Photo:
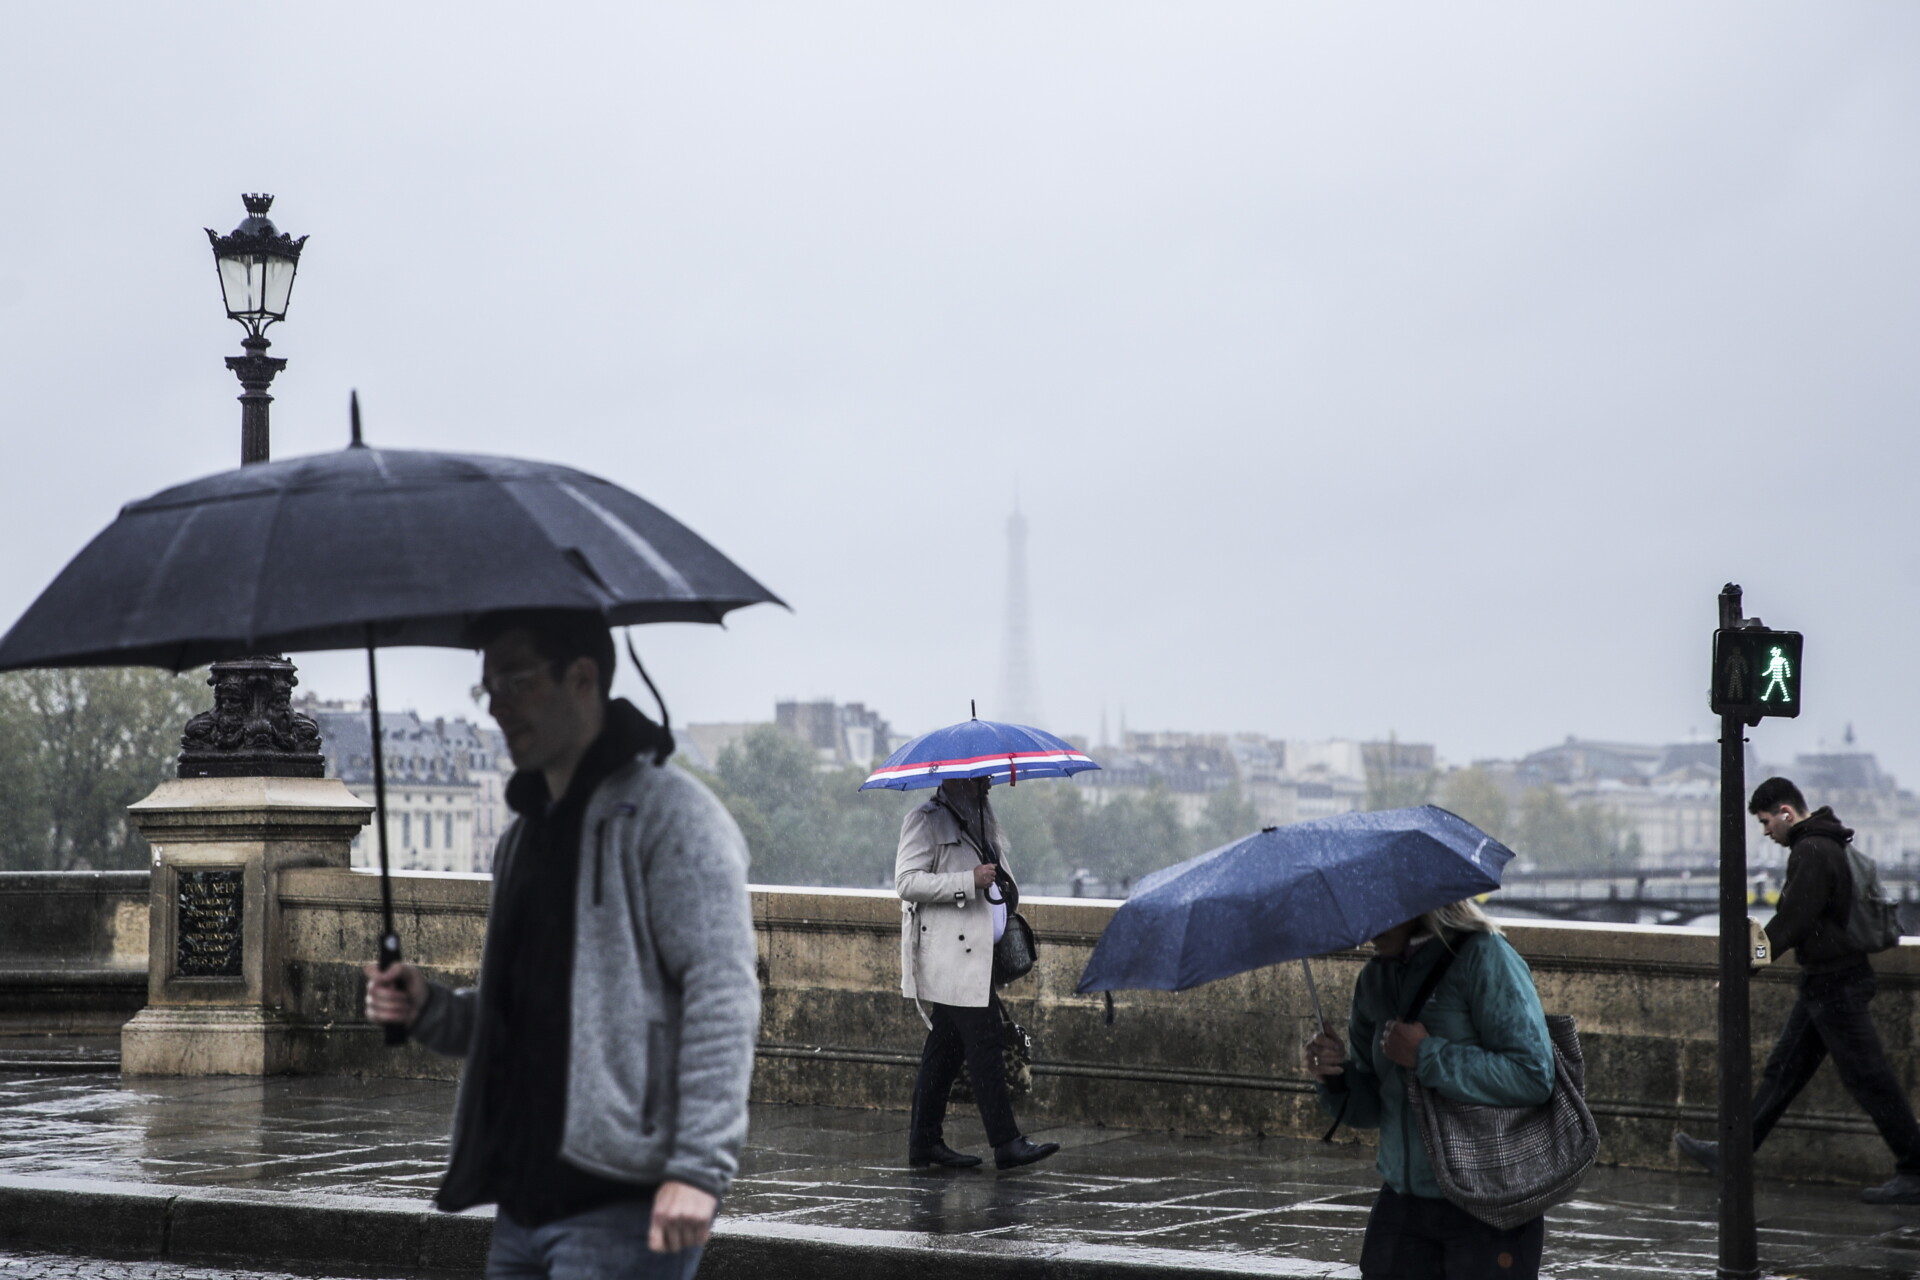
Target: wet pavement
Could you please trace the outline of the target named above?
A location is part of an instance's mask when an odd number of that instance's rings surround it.
[[[1200,1136],[1064,1126],[1029,1131],[1065,1148],[1053,1159],[1021,1171],[910,1172],[903,1168],[905,1115],[849,1109],[756,1106],[740,1178],[725,1208],[722,1231],[761,1239],[829,1235],[893,1246],[1038,1250],[1070,1246],[1077,1256],[1268,1275],[1350,1277],[1375,1182],[1369,1149],[1296,1140]],[[417,1203],[430,1195],[443,1165],[452,1086],[439,1082],[304,1077],[168,1080],[24,1070],[0,1073],[0,1177],[333,1194]],[[1715,1197],[1705,1176],[1599,1169],[1576,1200],[1550,1214],[1546,1275],[1627,1279],[1713,1274]],[[1821,1280],[1885,1280],[1920,1276],[1920,1209],[1860,1205],[1851,1189],[1815,1184],[1765,1183],[1758,1194],[1762,1261],[1769,1273]],[[966,1115],[948,1125],[954,1145],[984,1152],[976,1119]],[[180,1266],[165,1277],[225,1274]],[[31,1274],[0,1266],[0,1280]]]
[[[293,1273],[211,1267],[163,1261],[96,1259],[41,1252],[0,1252],[0,1280],[323,1280]]]

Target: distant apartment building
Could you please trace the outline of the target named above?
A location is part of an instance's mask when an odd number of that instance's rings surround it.
[[[827,767],[870,767],[891,752],[892,731],[887,721],[862,703],[837,704],[831,700],[799,701],[790,700],[776,703],[775,725],[815,749],[820,764]]]
[[[1424,786],[1430,784],[1436,771],[1436,750],[1432,744],[1405,742],[1390,738],[1386,741],[1371,741],[1358,744],[1363,778],[1387,785],[1410,782]]]
[[[1617,814],[1626,824],[1626,844],[1641,870],[1701,869],[1717,862],[1719,833],[1718,744],[1713,742],[1651,744],[1585,739],[1570,735],[1564,742],[1532,752],[1516,761],[1481,761],[1477,765],[1500,785],[1516,815],[1530,790],[1548,786],[1562,793],[1570,804],[1593,806]],[[1761,866],[1768,858],[1749,840],[1750,856]],[[1612,851],[1595,849],[1592,856],[1596,867],[1606,861]],[[1759,762],[1749,747],[1747,770],[1754,777]]]
[[[1367,808],[1371,786],[1406,782],[1408,802],[1425,795],[1436,768],[1436,750],[1432,744],[1386,740],[1329,739],[1312,741],[1287,740],[1287,773],[1295,790],[1295,821],[1310,821]]]
[[[1374,743],[1356,740],[1302,741],[1275,739],[1256,734],[1152,733],[1123,732],[1121,744],[1092,751],[1102,769],[1075,776],[1091,803],[1157,789],[1171,798],[1186,825],[1197,824],[1214,795],[1236,785],[1262,825],[1284,825],[1363,809],[1368,798],[1368,763],[1397,770],[1432,771],[1435,752],[1430,744]]]
[[[461,719],[423,719],[411,711],[382,711],[382,748],[387,800],[389,857],[396,870],[489,872],[496,842],[510,820],[503,790],[513,768],[499,731]],[[308,700],[299,705],[320,727],[328,776],[339,777],[358,798],[374,804],[373,763],[367,709],[351,703]],[[355,867],[378,866],[377,837],[369,824],[353,841],[350,860]]]
[[[1298,783],[1287,772],[1287,745],[1284,741],[1256,734],[1241,733],[1230,736],[1228,743],[1243,795],[1252,805],[1261,825],[1287,825],[1299,820]]]
[[[1832,806],[1840,820],[1855,830],[1854,845],[1881,864],[1912,863],[1920,859],[1920,796],[1898,787],[1893,776],[1881,771],[1874,755],[1853,749],[1853,736],[1849,728],[1845,741],[1846,751],[1798,754],[1790,766],[1770,766],[1768,772],[1787,776],[1800,787],[1811,807]]]
[[[910,739],[895,733],[886,719],[861,702],[839,703],[826,699],[809,701],[787,700],[776,702],[773,726],[809,747],[822,770],[872,767]],[[708,772],[716,769],[722,752],[743,740],[749,732],[768,722],[697,722],[675,729],[678,752],[686,764]]]
[[[1634,744],[1569,737],[1565,742],[1532,753],[1514,762],[1484,762],[1482,767],[1501,784],[1516,807],[1532,787],[1555,786],[1574,804],[1590,804],[1609,809],[1626,819],[1638,850],[1638,865],[1645,870],[1699,869],[1716,865],[1719,855],[1720,792],[1719,745],[1712,741],[1660,744]],[[1814,807],[1829,803],[1856,833],[1855,846],[1881,863],[1900,863],[1920,856],[1920,800],[1879,769],[1874,755],[1856,750],[1798,755],[1790,765],[1763,764],[1749,745],[1744,766],[1748,787],[1775,773],[1795,780]],[[1759,835],[1756,826],[1748,825],[1747,855],[1750,866],[1779,869],[1787,852]]]
[[[1138,796],[1157,791],[1171,799],[1184,825],[1197,825],[1211,797],[1235,784],[1239,776],[1229,735],[1174,732],[1123,732],[1121,744],[1091,752],[1100,769],[1076,774],[1073,780],[1084,789],[1086,801],[1097,806],[1126,795]]]
[[[1358,811],[1366,807],[1367,790],[1364,781],[1344,776],[1328,776],[1323,779],[1297,779],[1293,784],[1295,821],[1310,821]]]

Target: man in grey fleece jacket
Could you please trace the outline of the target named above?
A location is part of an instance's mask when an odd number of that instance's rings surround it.
[[[436,1201],[445,1210],[497,1202],[489,1280],[584,1280],[599,1276],[689,1277],[696,1268],[720,1199],[737,1168],[759,1014],[744,842],[722,805],[690,775],[664,766],[672,737],[623,700],[609,700],[614,650],[606,623],[592,614],[519,613],[483,620],[484,685],[518,770],[507,791],[518,818],[500,842],[479,987],[456,991],[429,981],[412,965],[368,966],[368,1017],[407,1026],[428,1048],[467,1059],[456,1106],[449,1170]]]

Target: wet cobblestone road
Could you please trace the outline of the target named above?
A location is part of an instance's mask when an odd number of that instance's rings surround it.
[[[1060,1126],[1033,1132],[1064,1144],[1061,1155],[1025,1171],[909,1173],[903,1166],[904,1115],[835,1108],[756,1107],[742,1172],[725,1210],[726,1221],[792,1230],[853,1229],[1034,1244],[1077,1243],[1165,1261],[1201,1255],[1270,1275],[1349,1277],[1374,1187],[1370,1149],[1283,1139],[1204,1137]],[[0,1077],[0,1174],[426,1199],[442,1170],[452,1086],[441,1082],[315,1078],[157,1080],[104,1075],[12,1073]],[[1550,1215],[1549,1275],[1637,1280],[1713,1273],[1714,1195],[1706,1177],[1601,1168],[1590,1178],[1581,1198]],[[1920,1209],[1865,1207],[1848,1188],[1766,1182],[1759,1194],[1762,1260],[1771,1273],[1821,1280],[1884,1280],[1920,1276]],[[153,1270],[46,1272],[178,1280],[236,1273],[156,1266]],[[984,1149],[970,1116],[950,1126],[955,1144]],[[0,1280],[39,1273],[0,1268]]]
[[[268,1271],[227,1269],[168,1262],[111,1260],[71,1257],[57,1254],[0,1252],[0,1280],[323,1280],[315,1277]],[[350,1278],[328,1278],[332,1280],[354,1280]]]

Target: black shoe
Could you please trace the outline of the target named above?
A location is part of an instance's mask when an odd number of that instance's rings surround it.
[[[1899,1205],[1911,1205],[1920,1204],[1920,1175],[1908,1173],[1899,1173],[1886,1183],[1863,1190],[1860,1199],[1870,1204]]]
[[[1720,1155],[1717,1141],[1709,1141],[1696,1138],[1684,1132],[1678,1131],[1674,1134],[1674,1143],[1681,1153],[1716,1175],[1720,1172]]]
[[[928,1145],[910,1144],[908,1160],[909,1167],[916,1168],[939,1166],[954,1168],[971,1168],[982,1164],[982,1157],[955,1151],[939,1139]]]
[[[1057,1152],[1061,1148],[1057,1142],[1049,1142],[1036,1144],[1022,1136],[995,1147],[995,1162],[998,1169],[1008,1169],[1035,1163]]]

